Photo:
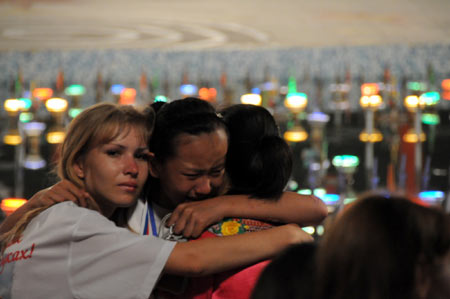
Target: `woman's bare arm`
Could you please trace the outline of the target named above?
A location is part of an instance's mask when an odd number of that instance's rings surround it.
[[[220,221],[225,217],[230,217],[251,218],[283,223],[295,223],[302,226],[319,224],[326,217],[328,212],[326,206],[320,199],[315,196],[309,195],[303,195],[293,192],[284,192],[278,201],[249,198],[247,195],[226,195],[200,201],[183,203],[177,206],[167,224],[169,226],[175,224],[174,233],[182,233],[186,237],[198,237],[202,232],[206,228],[212,224]]]
[[[201,239],[190,242],[177,243],[168,260],[164,269],[164,273],[189,276],[201,276],[224,271],[258,262],[272,257],[287,247],[294,244],[302,242],[309,242],[313,240],[311,236],[304,232],[301,228],[294,224],[288,224],[271,229],[257,232],[226,237]]]

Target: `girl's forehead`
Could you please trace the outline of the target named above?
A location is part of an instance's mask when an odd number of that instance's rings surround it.
[[[94,138],[93,142],[93,146],[99,146],[105,144],[122,141],[127,138],[130,134],[137,138],[139,143],[140,143],[144,146],[147,146],[147,132],[146,128],[137,125],[127,124],[121,126],[120,124],[116,124],[105,128],[105,130],[100,131]]]

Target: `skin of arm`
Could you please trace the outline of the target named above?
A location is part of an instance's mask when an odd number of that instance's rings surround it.
[[[197,237],[209,226],[220,221],[225,217],[229,217],[250,218],[282,223],[295,223],[301,226],[314,225],[321,223],[328,213],[326,206],[319,198],[311,195],[303,195],[293,192],[284,192],[279,201],[249,198],[247,195],[226,195],[200,201],[183,203],[177,206],[167,224],[169,226],[174,224],[174,233],[182,233],[186,237]]]
[[[273,257],[282,250],[291,245],[302,242],[309,242],[313,240],[311,236],[304,232],[301,228],[294,224],[287,224],[268,230],[246,234],[217,238],[210,238],[202,239],[190,242],[177,243],[168,260],[164,269],[164,273],[169,274],[192,276],[202,276],[224,271],[250,264]]]
[[[34,209],[65,201],[72,201],[83,207],[90,208],[90,206],[93,202],[88,200],[89,194],[76,186],[68,180],[62,180],[51,187],[42,190],[33,195],[28,201],[5,219],[0,226],[0,234],[4,233],[10,230],[24,214]]]

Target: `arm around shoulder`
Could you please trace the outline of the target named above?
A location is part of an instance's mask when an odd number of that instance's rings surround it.
[[[295,223],[301,226],[314,225],[321,223],[328,213],[326,205],[318,197],[311,195],[302,195],[295,192],[289,192],[284,192],[279,200],[270,200],[249,198],[247,195],[234,195],[222,196],[221,204],[223,212],[226,216],[233,217],[238,217],[253,218],[283,223]]]
[[[302,242],[309,242],[313,240],[311,236],[304,232],[301,228],[294,224],[283,225],[269,230],[245,234],[226,237],[211,238],[196,240],[191,242],[177,243],[169,258],[164,269],[164,273],[192,276],[200,276],[220,272],[258,262],[272,257],[290,245]]]

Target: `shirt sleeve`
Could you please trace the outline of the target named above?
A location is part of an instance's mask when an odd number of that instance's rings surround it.
[[[106,218],[92,211],[87,211],[79,220],[73,234],[69,252],[68,266],[69,272],[67,276],[75,298],[148,298],[160,276],[166,262],[176,243],[163,240],[149,236],[141,236],[133,233],[124,228],[120,228]]]

